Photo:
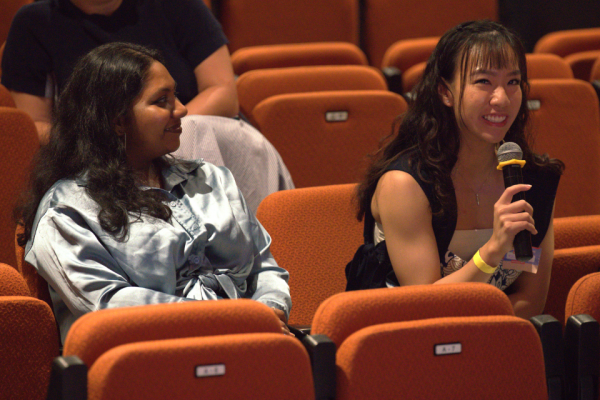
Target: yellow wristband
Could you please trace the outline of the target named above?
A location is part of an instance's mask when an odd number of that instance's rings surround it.
[[[478,250],[473,257],[473,260],[475,264],[481,271],[485,273],[490,274],[494,273],[496,271],[497,267],[493,267],[489,265],[481,258],[479,250]]]

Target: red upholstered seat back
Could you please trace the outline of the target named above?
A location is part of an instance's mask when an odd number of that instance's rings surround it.
[[[534,49],[534,53],[551,53],[563,57],[575,53],[591,50],[596,50],[600,49],[600,28],[589,28],[585,29],[576,29],[552,32],[545,35],[536,42]]]
[[[41,399],[45,397],[50,377],[50,369],[53,358],[58,356],[58,333],[53,314],[49,306],[43,301],[30,297],[28,288],[20,274],[11,266],[4,264],[0,264],[0,361],[0,399]]]
[[[243,334],[138,342],[119,346],[104,353],[94,364],[88,374],[88,395],[90,400],[99,400],[119,398],[133,400],[202,398],[211,399],[263,399],[268,400],[291,399],[306,400],[315,398],[309,356],[299,340],[276,333],[249,333]],[[196,376],[197,371],[203,367],[207,370],[221,369],[216,376]]]
[[[319,304],[331,296],[344,291],[346,283],[344,271],[345,266],[352,258],[356,250],[363,242],[363,226],[355,217],[355,210],[352,201],[356,184],[315,187],[275,192],[263,200],[257,211],[257,218],[269,233],[272,239],[271,251],[278,264],[290,272],[289,282],[293,305],[289,323],[299,325],[310,325]]]
[[[20,195],[24,189],[29,178],[30,164],[34,154],[39,146],[37,131],[33,122],[29,115],[19,109],[8,107],[0,107],[0,126],[2,130],[0,137],[0,149],[2,149],[2,156],[0,160],[0,168],[2,172],[0,179],[0,262],[6,263],[13,266],[17,265],[14,249],[14,237],[16,225],[13,216],[13,211],[18,202]]]
[[[387,85],[381,72],[371,67],[354,65],[350,66],[311,66],[254,70],[241,75],[236,82],[241,112],[252,122],[256,122],[253,115],[255,107],[262,101],[272,96],[283,94],[315,92],[319,91],[364,90],[387,90]]]
[[[404,39],[440,36],[448,30],[461,22],[472,20],[485,19],[498,20],[498,5],[496,0],[474,0],[457,2],[449,0],[434,0],[425,2],[417,0],[405,0],[400,3],[386,0],[365,0],[363,10],[363,35],[364,47],[371,64],[378,67],[382,65],[382,59],[386,50],[396,41]]]
[[[565,317],[565,323],[568,318],[573,315],[584,314],[588,314],[598,321],[600,321],[600,272],[595,272],[581,277],[571,288],[569,292],[566,304]]]
[[[270,97],[255,107],[254,114],[261,131],[278,151],[287,167],[297,188],[313,186],[353,183],[361,180],[366,166],[366,155],[377,150],[381,139],[391,132],[394,120],[406,110],[407,106],[405,100],[397,94],[382,90],[374,91],[336,91],[288,94]],[[332,114],[341,115],[343,119],[327,120]]]
[[[359,3],[352,0],[330,0],[326,1],[316,0],[290,1],[268,0],[220,0],[219,18],[229,42],[229,47],[232,52],[244,47],[262,45],[292,43],[323,42],[348,42],[359,45]]]
[[[311,333],[324,334],[331,338],[338,347],[352,334],[366,327],[385,323],[443,317],[490,315],[514,315],[511,303],[504,293],[491,285],[482,283],[459,283],[440,285],[421,285],[392,288],[365,290],[341,293],[330,297],[320,305],[314,316]]]
[[[477,316],[469,317],[441,318],[376,325],[360,330],[349,337],[340,347],[337,353],[338,380],[337,398],[341,400],[360,399],[499,399],[548,399],[542,348],[538,335],[530,322],[513,316]],[[454,349],[457,353],[446,352],[436,356],[435,349],[441,345]],[[506,346],[493,345],[494,338],[499,338]]]
[[[232,63],[235,75],[240,75],[248,71],[256,69],[327,65],[368,65],[366,55],[355,44],[344,42],[318,42],[314,43],[288,44],[244,47],[232,54]]]
[[[90,367],[98,357],[110,349],[124,344],[145,341],[226,334],[261,332],[281,332],[279,321],[273,311],[263,304],[250,300],[223,300],[219,301],[196,301],[181,303],[162,304],[102,310],[83,315],[73,324],[66,338],[63,355],[76,355]]]
[[[539,101],[539,109],[532,111],[531,126],[534,136],[534,150],[539,153],[546,153],[563,161],[567,167],[561,179],[556,200],[555,217],[600,214],[600,184],[600,115],[596,93],[588,82],[572,79],[532,80],[529,100]]]

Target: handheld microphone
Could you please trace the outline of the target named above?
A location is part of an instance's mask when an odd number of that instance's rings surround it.
[[[511,142],[507,142],[499,147],[497,154],[499,164],[497,168],[503,171],[505,187],[507,188],[511,186],[523,183],[522,168],[525,163],[522,159],[523,155],[522,150],[516,143]],[[516,235],[513,242],[516,259],[520,261],[527,261],[533,257],[533,253],[531,241],[531,234],[528,230],[523,230]],[[512,202],[521,200],[525,200],[525,192],[519,192],[513,196]]]

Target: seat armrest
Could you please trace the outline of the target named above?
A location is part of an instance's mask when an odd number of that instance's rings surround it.
[[[402,81],[402,72],[396,67],[386,67],[381,70],[384,76],[387,83],[388,89],[390,91],[401,95],[403,94]]]
[[[594,399],[598,399],[598,385],[600,362],[599,349],[600,334],[599,323],[592,316],[585,314],[580,314],[569,317],[565,329],[565,355],[569,398],[576,398],[580,400]]]
[[[60,356],[53,359],[50,382],[47,396],[47,400],[87,400],[87,366],[76,356],[68,356],[66,357]]]
[[[325,335],[307,335],[301,340],[306,349],[310,357],[314,383],[316,400],[331,400],[335,399],[336,393],[336,347],[333,341]]]
[[[543,351],[549,400],[555,400],[564,399],[566,395],[566,377],[564,353],[564,346],[562,330],[562,324],[553,316],[544,314],[536,316],[530,319],[537,331],[542,345]]]
[[[294,333],[298,339],[302,340],[306,335],[310,335],[311,330],[311,326],[309,325],[288,325],[288,327],[292,333]]]

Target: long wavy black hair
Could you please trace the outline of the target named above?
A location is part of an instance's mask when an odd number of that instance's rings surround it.
[[[15,211],[15,218],[24,225],[24,233],[18,236],[19,245],[24,246],[31,236],[33,223],[41,198],[60,179],[84,177],[86,181],[86,191],[99,206],[98,218],[102,228],[120,241],[127,237],[130,216],[140,218],[142,213],[165,220],[171,217],[171,210],[163,203],[164,199],[153,191],[143,191],[139,189],[135,174],[127,162],[124,139],[115,132],[115,123],[121,118],[130,120],[133,103],[142,91],[151,66],[155,62],[163,62],[162,56],[156,51],[134,44],[116,42],[97,47],[79,60],[57,102],[53,116],[53,121],[48,143],[40,148],[34,160],[28,190],[24,193],[21,205]],[[160,169],[171,163],[166,157],[154,161]]]
[[[456,163],[461,143],[458,125],[453,108],[443,105],[438,89],[440,85],[447,88],[454,81],[456,72],[460,72],[461,86],[457,104],[460,111],[466,78],[473,67],[488,69],[512,68],[516,62],[521,73],[522,102],[517,117],[505,136],[506,141],[517,143],[523,151],[524,158],[530,166],[554,169],[559,175],[565,166],[559,161],[533,153],[530,146],[532,139],[527,128],[529,117],[527,105],[528,81],[524,46],[514,33],[500,24],[486,20],[462,23],[446,32],[442,37],[428,60],[422,79],[415,88],[415,96],[407,111],[395,124],[394,131],[377,152],[370,156],[373,160],[357,190],[358,209],[357,217],[360,221],[371,208],[371,200],[380,177],[387,171],[388,167],[403,155],[408,154],[410,165],[416,168],[423,180],[433,184],[436,201],[431,205],[433,213],[438,215],[456,211],[451,172]]]

